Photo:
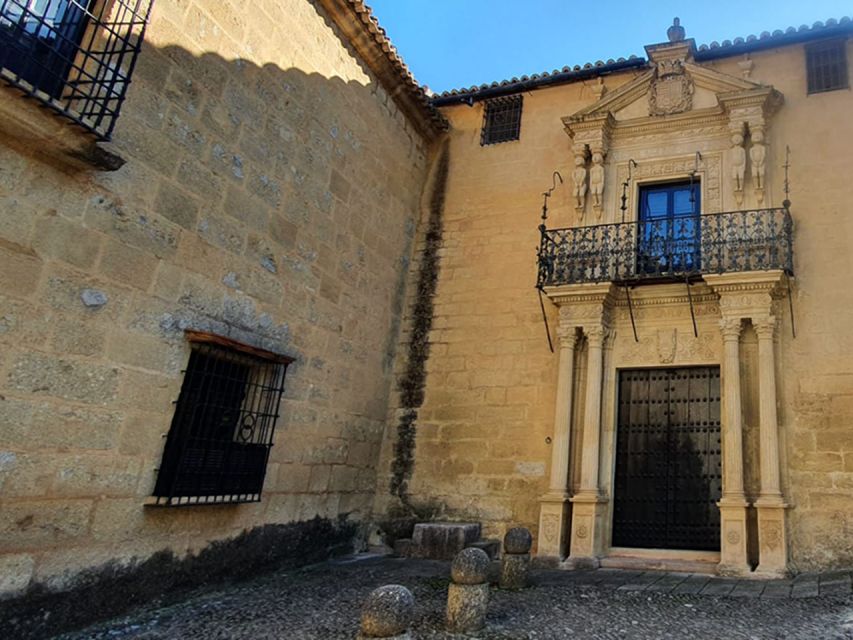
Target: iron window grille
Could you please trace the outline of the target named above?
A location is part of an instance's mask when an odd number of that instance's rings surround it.
[[[522,94],[491,99],[485,102],[484,119],[481,134],[481,146],[494,144],[516,140],[520,138],[521,119],[523,99]]]
[[[162,506],[252,502],[260,501],[269,454],[273,441],[286,370],[292,359],[256,349],[210,334],[187,332],[191,345],[191,353],[168,435],[151,503]]]
[[[806,46],[806,58],[808,93],[810,94],[848,88],[848,72],[846,54],[846,40],[831,40],[811,44]]]
[[[153,0],[0,0],[0,78],[96,135],[101,140],[109,139],[114,128],[142,42]]]

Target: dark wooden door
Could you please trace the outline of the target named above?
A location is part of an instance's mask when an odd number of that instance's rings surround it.
[[[620,370],[612,546],[628,547],[718,551],[720,547],[720,521],[717,503],[721,493],[720,374],[718,367],[693,367],[689,368]]]

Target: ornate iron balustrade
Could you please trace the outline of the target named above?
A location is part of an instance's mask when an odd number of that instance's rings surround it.
[[[667,219],[548,230],[540,225],[541,238],[538,256],[538,286],[601,282],[632,282],[646,280],[684,280],[704,274],[779,269],[793,275],[792,219],[788,208],[775,208],[678,217]]]

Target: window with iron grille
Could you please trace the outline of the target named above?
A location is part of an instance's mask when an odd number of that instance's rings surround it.
[[[481,135],[481,146],[510,141],[519,139],[521,122],[522,106],[522,95],[515,95],[491,99],[485,102],[484,120]]]
[[[848,72],[846,54],[846,40],[832,40],[806,45],[806,58],[808,90],[808,94],[848,88]]]
[[[0,78],[47,105],[104,140],[110,137],[128,86],[137,55],[139,51],[153,0],[0,0]]]
[[[260,350],[209,334],[188,332],[191,351],[155,485],[153,505],[172,506],[260,501],[267,463],[279,410],[286,369],[292,359]]]

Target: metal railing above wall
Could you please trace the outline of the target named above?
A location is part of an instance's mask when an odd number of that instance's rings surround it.
[[[770,208],[678,217],[644,221],[547,230],[542,226],[538,260],[538,287],[568,284],[603,282],[682,281],[707,274],[779,269],[793,276],[793,223],[788,208]]]

